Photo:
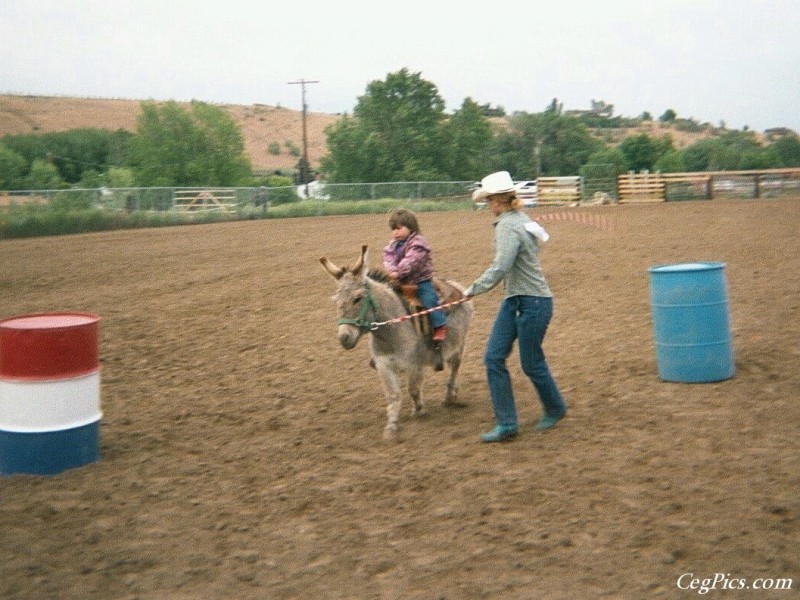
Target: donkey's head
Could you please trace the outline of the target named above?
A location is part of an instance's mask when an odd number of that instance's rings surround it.
[[[337,290],[333,299],[337,303],[338,315],[338,338],[344,349],[352,349],[357,343],[362,334],[370,330],[371,322],[376,318],[377,305],[370,289],[367,277],[368,254],[366,245],[363,245],[359,260],[353,268],[336,266],[325,257],[320,258],[320,262],[329,274],[337,280]]]

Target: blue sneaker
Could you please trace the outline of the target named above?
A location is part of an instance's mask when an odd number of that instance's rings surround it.
[[[557,422],[563,418],[566,413],[556,416],[544,415],[538,422],[535,426],[536,430],[542,431],[550,429],[556,426]]]
[[[489,432],[484,433],[480,435],[480,440],[485,443],[498,442],[513,439],[518,433],[518,427],[515,425],[497,425],[494,429]]]

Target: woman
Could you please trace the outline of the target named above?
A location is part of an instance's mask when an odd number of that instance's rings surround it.
[[[488,382],[496,423],[495,428],[479,437],[484,442],[497,442],[514,438],[518,432],[517,414],[510,376],[505,361],[512,352],[514,341],[518,340],[521,366],[537,391],[545,412],[535,427],[538,431],[550,429],[565,416],[567,407],[551,374],[541,345],[553,312],[552,294],[543,275],[538,257],[540,239],[546,239],[540,228],[530,227],[534,223],[521,209],[521,203],[516,197],[513,182],[508,172],[503,171],[487,175],[481,182],[481,187],[472,195],[475,201],[486,201],[495,217],[495,256],[491,265],[464,293],[469,297],[487,292],[504,280],[505,296],[501,304],[491,331],[484,357]]]

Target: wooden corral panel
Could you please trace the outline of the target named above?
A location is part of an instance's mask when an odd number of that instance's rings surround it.
[[[196,189],[192,190],[175,190],[174,210],[179,212],[202,211],[210,211],[233,212],[236,206],[236,196],[234,190],[218,189],[199,190]]]
[[[618,176],[619,201],[623,203],[640,202],[658,202],[666,200],[668,186],[675,184],[690,184],[699,190],[698,195],[712,200],[716,189],[726,182],[739,182],[750,179],[755,191],[751,197],[760,197],[762,187],[781,185],[790,186],[792,182],[800,178],[800,169],[796,168],[782,169],[738,171],[691,172],[677,173],[627,173]]]
[[[618,176],[618,191],[620,203],[641,202],[660,202],[665,200],[665,193],[666,185],[663,176],[660,174],[640,173],[642,174],[629,173],[627,174],[622,174]]]
[[[577,176],[570,176],[568,177],[541,177],[537,178],[538,196],[538,204],[561,204],[581,201],[581,177]]]

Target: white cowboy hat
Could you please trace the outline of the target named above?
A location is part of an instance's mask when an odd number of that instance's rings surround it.
[[[480,181],[480,187],[473,192],[472,199],[477,202],[486,199],[488,196],[501,193],[513,192],[515,190],[513,181],[508,171],[499,171],[486,176]]]

